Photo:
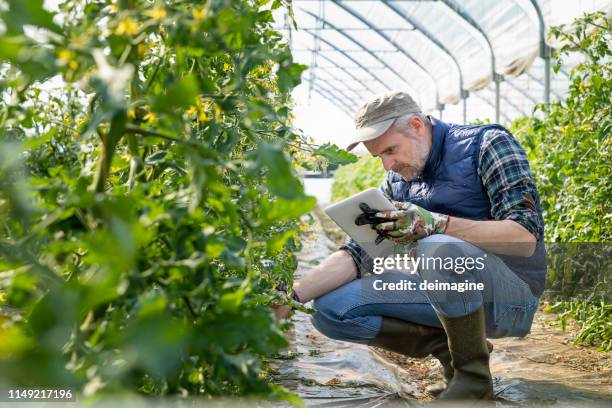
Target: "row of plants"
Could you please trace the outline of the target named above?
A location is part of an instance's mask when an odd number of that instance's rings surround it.
[[[609,18],[603,13],[591,13],[576,20],[572,25],[551,27],[548,35],[564,44],[554,55],[554,69],[558,71],[569,53],[579,53],[582,58],[580,63],[570,68],[569,85],[565,98],[547,105],[536,105],[532,116],[517,119],[508,127],[526,151],[540,195],[545,223],[545,241],[554,244],[548,246],[549,273],[547,277],[547,299],[554,304],[546,310],[560,313],[559,321],[563,323],[571,316],[581,327],[577,337],[578,342],[595,345],[607,350],[612,349],[612,319],[610,304],[612,213],[610,201],[612,194],[611,172],[612,154],[612,105],[609,100],[612,93],[612,64],[610,47],[612,36]],[[341,167],[335,172],[332,199],[338,200],[354,194],[366,188],[379,186],[384,177],[384,170],[377,159],[366,155],[353,164]]]
[[[612,29],[609,18],[603,13],[585,14],[569,26],[552,27],[548,35],[562,42],[563,46],[555,52],[555,71],[562,66],[569,53],[579,53],[582,61],[570,69],[569,84],[565,99],[553,102],[548,106],[538,105],[533,115],[514,121],[510,128],[526,150],[541,197],[546,226],[546,242],[553,243],[548,250],[549,272],[547,278],[548,291],[545,295],[552,304],[545,311],[559,313],[558,320],[564,329],[568,318],[574,319],[579,326],[576,342],[593,345],[607,351],[612,350],[612,312],[610,289],[612,249],[610,245],[612,238],[612,210],[610,200],[612,196],[611,172],[612,152],[612,106],[609,101],[612,90],[612,65],[610,45],[612,40]]]
[[[152,395],[259,395],[299,402],[293,394],[270,382],[265,360],[287,344],[270,310],[270,304],[290,301],[273,288],[283,281],[290,287],[299,247],[300,216],[313,209],[316,199],[306,196],[294,168],[353,160],[333,145],[314,146],[292,127],[290,94],[306,67],[293,62],[291,51],[279,32],[272,29],[273,11],[284,7],[291,17],[291,0],[165,0],[75,0],[61,2],[54,12],[44,7],[43,0],[7,0],[0,10],[0,360],[0,387],[70,387],[85,396],[124,392]]]

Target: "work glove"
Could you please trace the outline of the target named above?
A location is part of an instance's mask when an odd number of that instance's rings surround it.
[[[367,219],[372,221],[371,225],[375,228],[378,233],[393,241],[404,244],[413,242],[433,234],[440,234],[444,233],[449,221],[449,216],[427,210],[419,206],[409,202],[392,202],[398,210],[379,211],[375,213],[369,214]]]
[[[380,223],[388,221],[388,218],[377,217],[376,215],[379,211],[379,210],[371,208],[368,204],[361,202],[358,207],[364,212],[355,219],[355,225],[363,225],[370,224],[372,229],[376,230],[375,226]],[[387,234],[384,232],[375,231],[379,234],[375,240],[376,245],[380,244],[384,239],[388,238]]]

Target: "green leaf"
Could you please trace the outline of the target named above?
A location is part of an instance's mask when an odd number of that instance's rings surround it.
[[[286,93],[301,83],[301,76],[304,71],[308,68],[306,65],[293,63],[290,58],[280,61],[280,67],[277,73],[278,79],[278,86],[281,93]]]
[[[19,34],[23,32],[23,25],[30,25],[36,26],[50,30],[58,34],[63,34],[62,29],[53,22],[53,14],[43,9],[44,0],[7,0],[9,6],[9,10],[1,14],[4,23],[9,34]]]
[[[228,312],[232,312],[232,313],[236,312],[242,303],[246,293],[243,288],[240,288],[234,292],[225,294],[221,296],[221,298],[218,303],[218,307],[222,310]]]
[[[286,221],[297,219],[301,215],[313,210],[316,205],[316,198],[311,196],[305,196],[301,198],[292,200],[280,199],[276,199],[272,201],[265,199],[260,203],[262,224],[265,226],[276,223]]]
[[[152,318],[158,317],[164,313],[166,309],[167,305],[167,300],[163,293],[159,290],[152,290],[141,296],[139,308],[137,315],[140,319],[149,318],[154,317]]]
[[[293,174],[290,165],[279,145],[270,143],[260,143],[257,153],[260,164],[267,169],[266,178],[267,185],[272,193],[282,198],[289,199],[299,198],[304,196],[304,192],[303,187],[299,180]]]
[[[176,108],[181,108],[183,109],[195,104],[195,100],[200,91],[197,79],[194,75],[188,75],[173,83],[166,93],[158,97],[155,104],[156,109],[162,111],[171,111]]]
[[[315,150],[313,151],[313,155],[325,157],[330,163],[338,165],[344,165],[356,162],[358,159],[358,157],[351,153],[345,150],[338,147],[337,145],[329,143],[320,146]]]
[[[295,230],[289,230],[271,237],[266,243],[267,247],[268,253],[272,253],[280,251],[284,246],[288,239],[289,239],[298,232]]]

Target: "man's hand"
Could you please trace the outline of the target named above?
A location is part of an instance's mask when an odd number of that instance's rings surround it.
[[[379,233],[384,234],[390,239],[399,243],[409,243],[434,234],[441,234],[445,232],[449,219],[448,215],[432,212],[409,202],[392,202],[398,210],[384,211],[377,212],[374,216],[383,221],[375,223],[375,228]]]
[[[288,315],[292,310],[292,307],[288,305],[280,305],[278,306],[272,306],[272,309],[275,316],[276,320],[279,320],[286,319]]]
[[[381,218],[376,216],[379,210],[372,208],[366,203],[362,202],[359,206],[363,213],[355,219],[355,225],[363,225],[370,224],[371,228],[374,229],[376,225],[382,222],[386,222],[388,220],[385,218]],[[388,238],[387,234],[382,232],[378,232],[378,237],[374,240],[376,245],[380,244],[384,239]]]

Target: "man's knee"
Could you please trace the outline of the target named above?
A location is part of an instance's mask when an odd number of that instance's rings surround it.
[[[335,307],[332,296],[328,293],[321,296],[313,300],[313,306],[317,312],[310,317],[312,324],[323,334],[331,338],[338,338],[336,329],[341,319]]]
[[[317,330],[327,337],[337,340],[367,344],[374,336],[379,327],[376,322],[370,324],[375,327],[370,327],[363,319],[378,319],[375,317],[353,316],[349,316],[350,313],[346,313],[346,305],[338,300],[341,294],[335,293],[329,293],[314,300],[314,308],[318,311],[310,317],[311,322]]]
[[[417,241],[417,256],[426,257],[445,249],[450,250],[453,248],[458,249],[462,249],[463,245],[467,243],[461,239],[444,234],[435,234]]]

